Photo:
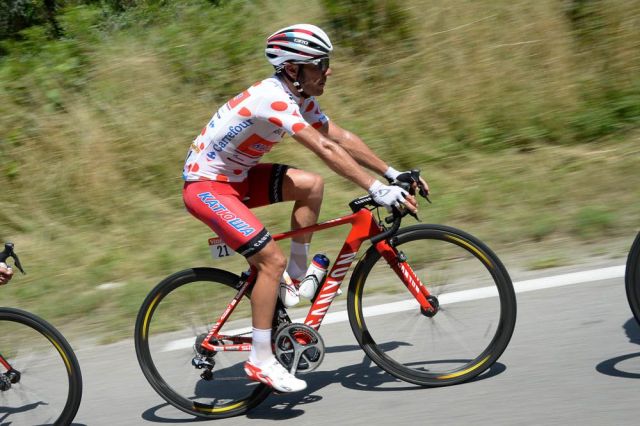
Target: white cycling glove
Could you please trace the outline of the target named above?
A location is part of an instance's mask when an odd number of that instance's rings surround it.
[[[405,202],[405,198],[409,193],[398,186],[386,185],[377,180],[369,187],[368,191],[375,202],[385,207],[389,208],[393,206],[397,206]]]
[[[399,175],[403,173],[389,166],[387,170],[384,174],[384,176],[390,183],[396,180]]]

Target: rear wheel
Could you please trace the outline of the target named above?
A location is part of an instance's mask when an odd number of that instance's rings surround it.
[[[640,234],[639,232],[633,243],[629,253],[626,265],[625,283],[627,298],[634,316],[640,324]]]
[[[349,317],[353,332],[364,351],[376,364],[389,373],[405,381],[425,386],[443,386],[462,382],[477,376],[491,366],[507,347],[515,326],[516,312],[516,298],[509,275],[495,254],[479,240],[468,234],[450,227],[431,225],[418,225],[400,230],[396,237],[396,248],[406,256],[406,261],[436,300],[431,304],[440,304],[437,313],[424,312],[396,274],[373,247],[369,249],[354,271],[349,287],[348,302]]]
[[[51,325],[37,316],[21,310],[9,308],[0,308],[0,419],[3,424],[28,425],[56,424],[70,424],[78,411],[82,394],[82,380],[79,364],[71,347],[62,335]]]
[[[236,294],[239,277],[226,271],[210,268],[195,268],[181,271],[166,278],[151,291],[143,303],[137,318],[135,330],[135,346],[139,363],[146,378],[159,395],[175,407],[192,415],[209,418],[222,418],[242,414],[257,405],[267,397],[271,391],[269,387],[249,380],[244,370],[244,363],[248,357],[248,351],[230,351],[206,353],[196,349],[225,310]],[[237,304],[233,313],[219,332],[225,335],[250,336],[251,330],[250,304],[248,295]]]

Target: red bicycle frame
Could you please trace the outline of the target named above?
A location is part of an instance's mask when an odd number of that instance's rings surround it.
[[[307,227],[274,235],[273,240],[277,241],[346,224],[351,224],[351,229],[336,260],[316,296],[305,319],[304,324],[318,330],[344,278],[351,266],[363,242],[385,231],[377,224],[371,211],[364,208],[352,214]],[[250,274],[224,312],[215,324],[202,344],[203,348],[213,351],[246,351],[251,350],[251,337],[245,336],[228,336],[218,333],[248,289],[255,283],[256,271],[252,268]],[[385,240],[381,240],[374,247],[388,263],[418,302],[423,310],[429,310],[433,308],[427,299],[430,294],[407,262],[401,259],[396,249]],[[209,343],[212,339],[218,342],[225,340],[234,342],[231,344]]]

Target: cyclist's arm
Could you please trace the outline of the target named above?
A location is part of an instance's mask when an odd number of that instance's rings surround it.
[[[341,146],[361,165],[366,168],[388,178],[387,173],[390,169],[388,165],[382,160],[355,134],[339,126],[331,121],[330,121],[318,129],[321,133]],[[423,188],[429,191],[428,183],[420,176],[420,182]]]
[[[313,152],[325,162],[329,168],[338,174],[350,180],[366,190],[372,185],[375,179],[363,170],[347,151],[334,141],[328,138],[312,127],[308,126],[293,135],[294,139]]]
[[[355,134],[339,126],[332,121],[330,121],[319,129],[325,136],[339,144],[354,159],[362,166],[382,176],[387,170],[389,166],[382,160]]]
[[[311,126],[307,126],[293,135],[294,139],[313,152],[319,157],[336,173],[350,180],[363,188],[371,192],[375,199],[379,202],[385,203],[382,199],[378,200],[375,195],[379,189],[385,188],[384,193],[393,193],[395,189],[402,191],[397,187],[393,187],[390,192],[388,187],[382,184],[370,175],[362,168],[358,164],[347,151],[342,148],[339,144],[326,137]],[[417,211],[416,202],[415,198],[404,191],[404,203],[407,208],[413,212]]]

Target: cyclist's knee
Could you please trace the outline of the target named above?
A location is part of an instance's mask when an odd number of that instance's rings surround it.
[[[271,241],[258,253],[248,258],[249,263],[256,267],[259,274],[270,276],[277,278],[281,277],[286,267],[287,260],[283,252],[274,241]]]
[[[303,199],[316,198],[314,199],[322,198],[324,187],[324,182],[323,177],[316,173],[295,169],[290,169],[288,173],[292,183],[293,189],[293,199]]]
[[[323,177],[319,175],[314,173],[310,173],[311,177],[310,196],[314,198],[322,198],[324,189],[324,181]]]

